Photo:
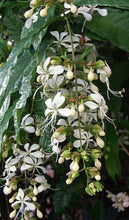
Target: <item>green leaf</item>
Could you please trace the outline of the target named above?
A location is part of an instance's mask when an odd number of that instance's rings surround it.
[[[7,45],[4,41],[0,35],[0,62],[1,60],[1,59],[6,57],[9,53],[7,46]]]
[[[6,1],[6,2],[2,4],[2,8],[3,7],[11,9],[16,7],[23,8],[28,8],[29,7],[29,3],[28,0],[26,1],[16,0],[18,1]],[[2,1],[4,2],[5,0]]]
[[[5,25],[6,29],[6,30],[11,38],[14,40],[16,40],[20,39],[20,36],[23,24],[23,21],[11,10],[6,9],[5,13],[4,14],[3,21],[3,25]]]
[[[71,185],[67,185],[65,182],[65,178],[64,177],[62,178],[61,179],[57,185],[57,190],[56,190],[53,198],[54,202],[54,210],[56,214],[60,214],[62,213],[64,209],[69,207],[70,203],[72,200],[74,194],[76,190],[75,184],[74,181]]]
[[[106,40],[108,40],[118,47],[128,52],[129,52],[129,45],[128,41],[129,37],[129,11],[124,11],[117,9],[110,9],[107,16],[103,17],[97,14],[96,14],[92,20],[92,21],[86,23],[86,28],[91,31],[91,32],[96,34],[102,38]]]
[[[97,5],[104,6],[115,7],[125,9],[129,9],[129,1],[127,0],[74,0],[74,3],[80,6],[86,5],[90,4],[88,5]]]
[[[120,176],[121,175],[121,171],[119,155],[119,145],[117,135],[113,125],[109,123],[107,123],[106,130],[106,142],[105,153],[105,163],[107,171],[110,177],[115,181],[115,179],[116,175]],[[108,151],[107,149],[107,146],[108,147]],[[108,159],[107,157],[108,155]]]
[[[91,46],[85,50],[82,54],[80,58],[80,61],[82,61],[90,51],[93,46]]]
[[[31,89],[30,82],[32,75],[32,73],[34,69],[36,64],[36,60],[34,56],[29,53],[29,51],[25,51],[23,54],[18,57],[16,55],[16,58],[12,57],[0,70],[1,76],[0,81],[1,89],[0,91],[1,95],[0,100],[0,127],[3,122],[6,112],[8,112],[8,108],[10,107],[11,101],[11,94],[18,92],[17,93],[17,99],[19,96],[19,98],[16,103],[13,110],[13,113],[15,117],[15,123],[16,133],[18,133],[18,128],[20,117],[18,121],[17,116],[18,113],[17,110],[21,109],[25,106],[26,102],[26,99],[29,97]],[[5,131],[3,127],[2,133],[2,135]],[[8,122],[10,118],[6,121],[6,123]],[[1,144],[1,139],[0,142]]]

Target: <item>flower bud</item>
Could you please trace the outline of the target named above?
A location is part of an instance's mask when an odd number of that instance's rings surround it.
[[[101,138],[97,137],[96,140],[97,143],[100,148],[103,148],[104,146],[104,142]]]
[[[33,191],[34,195],[38,195],[39,192],[36,186],[34,184],[34,188]]]
[[[15,199],[15,197],[11,197],[9,200],[9,203],[13,203]]]
[[[101,163],[97,158],[94,163],[95,164],[95,168],[96,166],[99,170],[100,169],[102,164]]]
[[[79,170],[79,166],[77,161],[72,161],[72,163],[70,165],[70,170],[75,171],[75,172]]]
[[[4,157],[2,158],[7,158],[8,154],[8,150],[5,150],[2,155]]]
[[[67,79],[71,80],[72,78],[73,80],[74,74],[70,69],[69,69],[66,74]]]
[[[100,137],[101,136],[105,136],[105,132],[103,130],[99,132]]]
[[[72,107],[71,110],[71,112],[70,116],[74,117],[76,115],[76,111],[74,107]]]
[[[24,17],[26,18],[30,18],[33,14],[34,8],[33,8],[29,10],[24,13]]]
[[[73,3],[71,6],[71,11],[73,14],[77,12],[77,5],[76,7]]]
[[[15,210],[11,212],[9,216],[10,218],[14,218],[16,214],[16,210]]]
[[[73,179],[72,178],[68,178],[66,181],[67,186],[68,185],[72,183],[73,181]]]
[[[37,5],[38,3],[38,1],[36,0],[31,0],[30,5],[32,7]]]
[[[3,190],[3,191],[5,195],[9,195],[12,191],[12,188],[7,186],[5,186]]]
[[[98,181],[102,180],[101,179],[101,176],[99,175],[95,175],[95,179]]]
[[[41,133],[39,127],[38,129],[38,125],[37,128],[35,132],[36,136],[40,136]]]
[[[81,113],[82,112],[84,112],[85,108],[86,107],[82,104],[81,103],[78,107],[78,111]]]
[[[47,8],[45,8],[40,11],[40,16],[42,17],[46,17],[47,15]]]
[[[41,219],[43,218],[43,214],[38,208],[37,210],[37,217]]]
[[[40,83],[42,82],[42,76],[40,74],[37,78],[37,82]]]
[[[71,152],[69,150],[65,150],[61,155],[61,157],[66,158],[64,159],[69,158],[71,157]]]
[[[94,73],[91,71],[89,72],[87,77],[89,81],[93,81],[94,79]]]
[[[73,180],[74,179],[77,178],[79,176],[79,172],[72,172],[71,176]]]
[[[64,158],[62,157],[61,156],[58,160],[59,165],[60,164],[64,163]]]
[[[37,201],[37,198],[34,196],[32,199],[34,202]]]
[[[127,208],[129,207],[129,201],[124,201],[123,204],[124,207]]]

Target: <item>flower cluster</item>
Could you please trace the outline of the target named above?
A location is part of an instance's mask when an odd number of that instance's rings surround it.
[[[113,204],[112,206],[117,209],[118,209],[118,212],[122,211],[126,210],[124,209],[129,207],[129,196],[125,193],[121,192],[117,194],[114,194],[107,190],[106,189],[107,194],[107,198],[110,198],[113,203]]]
[[[3,181],[5,181],[5,186],[4,184],[3,192],[7,195],[11,194],[9,201],[13,210],[10,214],[10,218],[17,219],[19,216],[23,218],[28,219],[31,214],[35,215],[36,213],[38,218],[42,218],[43,216],[42,212],[39,210],[40,206],[37,202],[37,195],[43,191],[46,191],[51,186],[47,182],[47,180],[44,175],[46,172],[44,165],[44,156],[39,144],[35,144],[30,145],[28,142],[23,145],[25,146],[18,146],[13,136],[9,141],[7,137],[3,139],[3,144],[8,146],[13,149],[13,156],[9,157],[5,162],[5,166],[3,174]],[[25,129],[23,130],[30,133],[35,133],[34,123],[34,119],[29,115],[24,116],[21,122],[21,129]],[[9,149],[3,152],[5,158],[7,157]],[[21,186],[25,186],[22,189]],[[8,141],[10,144],[9,146]]]
[[[83,170],[86,174],[87,178],[87,183],[86,192],[91,195],[93,195],[98,191],[102,190],[100,171],[101,165],[100,159],[102,155],[102,148],[105,146],[104,139],[105,134],[104,129],[104,118],[113,123],[113,120],[107,116],[108,107],[104,98],[99,92],[99,88],[95,85],[95,81],[99,79],[102,83],[106,83],[108,92],[111,92],[116,95],[121,95],[121,92],[115,92],[110,89],[109,84],[109,78],[111,74],[111,70],[107,63],[100,60],[96,61],[95,46],[85,40],[82,45],[82,38],[87,39],[83,36],[78,34],[73,34],[66,32],[59,33],[58,31],[52,31],[51,34],[54,38],[51,46],[56,55],[47,57],[41,64],[37,66],[37,74],[38,72],[37,81],[40,86],[37,90],[43,87],[41,94],[44,95],[46,108],[44,121],[40,125],[41,135],[44,135],[44,131],[49,127],[51,127],[53,133],[51,137],[51,142],[50,146],[52,151],[51,155],[55,154],[60,164],[68,160],[70,161],[69,170],[67,174],[68,177],[66,181],[67,184],[71,184],[80,174]],[[86,58],[81,55],[80,51],[84,51],[90,50]],[[65,49],[67,55],[64,56],[60,53]],[[76,50],[76,56],[74,53]]]

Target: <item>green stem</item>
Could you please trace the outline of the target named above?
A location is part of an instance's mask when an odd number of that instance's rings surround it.
[[[77,78],[77,71],[75,59],[75,54],[74,49],[73,40],[70,24],[68,19],[66,16],[66,19],[68,30],[70,37],[71,44],[72,48],[72,53],[73,65],[74,69],[75,83],[76,92],[77,106],[78,119],[79,133],[80,139],[81,149],[84,149],[82,148],[81,133],[81,127],[80,114],[78,110],[79,103],[78,102],[78,97],[79,93],[78,93]],[[86,176],[87,176],[87,182],[89,182],[89,179],[88,174],[86,169],[86,165],[84,159],[83,160],[83,164]]]

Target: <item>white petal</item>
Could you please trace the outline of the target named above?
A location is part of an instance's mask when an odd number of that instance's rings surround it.
[[[65,2],[64,4],[64,8],[69,9],[71,9],[71,5]]]
[[[24,149],[27,151],[29,151],[29,143],[27,143],[24,145]]]
[[[43,74],[44,72],[43,68],[39,65],[38,64],[36,72],[39,74]]]
[[[34,133],[35,132],[35,128],[32,126],[28,126],[24,127],[24,130],[30,133]]]
[[[34,121],[33,117],[28,117],[25,121],[25,125],[29,125],[33,123]]]
[[[63,116],[67,117],[71,115],[71,109],[67,108],[61,108],[63,109],[58,109],[59,114],[61,114]]]
[[[67,34],[68,36],[68,32],[64,32],[60,33],[60,42]]]
[[[107,10],[105,9],[97,9],[98,13],[102,16],[107,16],[108,14]]]
[[[46,70],[50,62],[51,58],[49,56],[45,61],[43,66],[45,70]]]
[[[96,103],[95,103],[91,101],[87,101],[86,103],[85,101],[85,105],[91,109],[93,110],[99,107],[98,106]]]
[[[34,157],[38,158],[42,158],[42,153],[39,151],[35,151],[37,152],[33,152],[30,154]]]
[[[45,112],[45,116],[47,116],[54,112],[54,110],[46,109]]]
[[[51,31],[50,34],[53,35],[59,42],[59,32],[57,31]]]
[[[64,142],[66,138],[66,134],[64,134],[60,135],[60,136],[56,138],[59,142]]]
[[[25,115],[22,119],[22,120],[21,124],[24,125],[26,120],[30,115],[31,114],[29,114]]]
[[[34,163],[32,159],[28,156],[24,158],[24,161],[25,163],[33,165]]]
[[[59,122],[58,120],[57,125],[60,125],[67,126],[67,124],[65,120],[63,119],[59,119]]]
[[[11,172],[15,172],[16,171],[16,167],[15,166],[11,166],[10,169]]]
[[[81,140],[80,142],[80,140],[76,140],[75,142],[74,140],[73,146],[76,148],[78,148],[82,146],[85,142],[85,140]]]
[[[32,144],[30,148],[30,152],[36,150],[40,148],[41,147],[37,144]]]
[[[102,74],[100,74],[100,81],[104,83],[106,82],[106,76]]]
[[[25,25],[26,28],[29,29],[30,29],[30,28],[32,24],[32,18],[30,16],[30,18],[26,20]]]
[[[22,165],[20,169],[22,170],[20,171],[23,171],[27,170],[31,168],[32,170],[32,165],[29,165],[25,164],[23,165]]]
[[[20,188],[19,187],[18,193],[16,197],[17,200],[23,199],[24,197],[24,193],[22,189]]]
[[[63,105],[65,101],[65,97],[64,96],[60,96],[60,93],[57,93],[53,100],[53,105],[57,107],[55,108],[58,108]]]
[[[51,109],[52,107],[53,109],[53,103],[51,98],[50,98],[46,100],[45,103],[47,107]]]
[[[55,65],[57,66],[51,66],[49,69],[50,74],[53,74],[51,75],[56,74],[60,74],[64,72],[64,70],[63,66],[59,65]]]
[[[33,203],[25,202],[25,204],[26,204],[28,209],[33,211],[34,209],[35,211],[35,205]]]

